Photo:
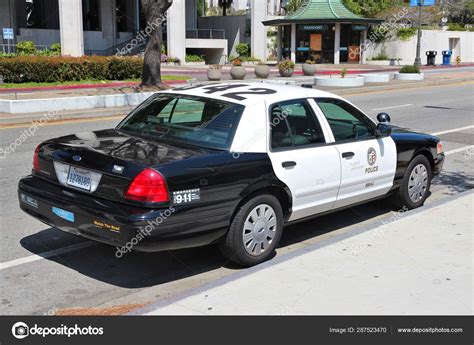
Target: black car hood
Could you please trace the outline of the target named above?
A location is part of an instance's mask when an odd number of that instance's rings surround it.
[[[421,140],[434,141],[438,142],[439,138],[435,136],[429,134],[417,132],[409,129],[395,126],[391,126],[392,128],[392,132],[391,136],[395,141],[400,140]]]
[[[74,154],[80,154],[88,151],[92,156],[96,156],[102,159],[116,159],[145,166],[153,166],[162,165],[173,161],[185,159],[201,155],[210,151],[203,148],[188,146],[181,146],[164,142],[154,141],[132,135],[113,129],[99,131],[79,133],[50,140],[46,144],[53,151],[60,146],[63,150],[74,152]],[[61,159],[61,157],[52,157],[57,158]]]

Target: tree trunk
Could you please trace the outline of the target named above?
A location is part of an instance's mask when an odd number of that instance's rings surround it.
[[[162,33],[162,24],[166,24],[165,14],[166,12],[172,4],[172,0],[141,0],[141,1],[146,23],[153,29],[149,36],[145,51],[141,87],[150,87],[165,88],[165,86],[162,82],[161,77],[161,55]]]

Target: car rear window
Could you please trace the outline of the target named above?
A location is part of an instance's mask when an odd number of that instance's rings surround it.
[[[229,149],[238,124],[244,109],[244,106],[209,98],[168,94],[161,94],[153,96],[132,112],[117,128],[131,133],[168,140],[177,141],[204,147],[223,150]]]

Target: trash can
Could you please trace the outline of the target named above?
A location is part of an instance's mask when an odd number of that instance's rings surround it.
[[[443,59],[443,65],[451,65],[451,61],[452,51],[450,50],[445,50],[447,51],[442,51]]]
[[[436,65],[436,61],[437,51],[428,51],[426,52],[427,58],[427,65],[430,66],[434,66]]]

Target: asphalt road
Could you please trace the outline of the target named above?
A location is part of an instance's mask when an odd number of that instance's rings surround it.
[[[69,308],[80,308],[79,313],[90,313],[89,308],[100,308],[102,312],[112,312],[107,307],[120,307],[122,312],[139,304],[144,304],[168,297],[235,272],[238,268],[225,263],[215,247],[201,248],[159,253],[131,253],[120,259],[115,258],[115,248],[82,239],[48,227],[23,213],[19,210],[16,191],[18,179],[30,173],[33,151],[37,144],[52,137],[113,127],[118,121],[104,121],[100,120],[48,125],[40,128],[34,136],[18,146],[15,152],[0,161],[0,249],[0,314],[55,314]],[[375,119],[377,113],[384,111],[391,115],[393,124],[439,135],[443,140],[445,150],[448,154],[443,174],[433,182],[432,194],[427,203],[451,197],[474,186],[474,151],[472,147],[474,134],[474,88],[472,83],[454,86],[432,87],[424,89],[355,95],[348,98]],[[388,202],[377,202],[340,212],[287,228],[277,253],[286,253],[351,230],[362,224],[380,222],[394,212]],[[0,149],[16,140],[26,127],[0,129]]]

